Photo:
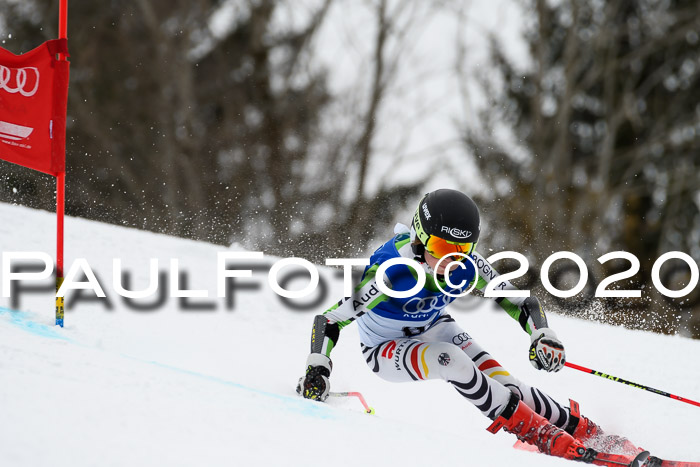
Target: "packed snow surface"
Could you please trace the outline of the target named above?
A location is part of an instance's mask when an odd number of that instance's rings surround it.
[[[362,359],[355,326],[346,327],[333,354],[332,390],[361,392],[377,414],[366,415],[357,399],[331,398],[325,404],[300,399],[293,390],[304,368],[313,316],[342,296],[342,271],[319,267],[327,292],[315,307],[290,308],[267,284],[267,270],[279,257],[240,261],[229,268],[259,266],[249,278],[235,278],[232,301],[217,297],[217,253],[241,251],[72,218],[66,218],[66,269],[76,258],[85,258],[108,297],[98,301],[90,290],[69,291],[65,328],[55,327],[51,280],[37,281],[44,291],[22,291],[14,298],[0,298],[0,466],[193,466],[300,465],[356,466],[393,465],[531,466],[568,465],[567,461],[512,449],[514,437],[503,432],[493,436],[484,429],[491,423],[443,381],[397,384],[387,383],[374,376]],[[451,315],[511,372],[566,404],[569,397],[581,403],[582,412],[611,432],[622,434],[661,457],[700,461],[697,421],[700,408],[569,369],[551,375],[534,370],[527,361],[529,340],[517,323],[488,300],[471,297],[452,305]],[[550,323],[565,344],[569,361],[696,400],[700,399],[700,341],[629,330],[551,314]],[[0,203],[0,243],[3,251],[43,251],[54,257],[55,217],[48,213]],[[116,294],[113,284],[113,258],[120,258],[135,291],[148,287],[150,258],[156,258],[163,275],[158,289],[168,289],[170,259],[178,259],[181,290],[207,290],[208,298],[167,298],[159,304],[156,297],[126,301]],[[309,275],[287,282],[287,289],[304,288]],[[314,294],[293,303],[307,305],[318,297]]]

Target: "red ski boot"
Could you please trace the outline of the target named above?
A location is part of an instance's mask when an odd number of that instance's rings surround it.
[[[635,455],[643,451],[643,449],[637,447],[626,438],[618,435],[608,435],[595,423],[586,417],[581,415],[578,403],[570,399],[570,417],[565,431],[584,444],[585,446],[602,452]]]
[[[598,453],[592,449],[588,449],[579,441],[563,430],[551,424],[548,420],[536,413],[525,404],[520,401],[518,397],[513,394],[505,408],[487,430],[494,433],[503,428],[508,432],[516,435],[520,441],[536,446],[541,453],[572,460],[577,460],[590,463],[594,461]]]
[[[585,442],[597,437],[603,434],[602,429],[596,424],[586,417],[581,415],[579,405],[576,401],[570,399],[570,413],[568,425],[566,426],[565,431],[566,431],[580,441]]]

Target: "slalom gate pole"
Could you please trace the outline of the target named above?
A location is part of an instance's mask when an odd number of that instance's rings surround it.
[[[63,275],[64,259],[64,223],[65,201],[65,169],[56,176],[56,203],[57,225],[56,273],[56,291],[58,291],[62,284],[64,279]],[[67,38],[67,6],[68,0],[60,0],[59,5],[59,12],[58,39]],[[64,326],[64,298],[56,296],[55,301],[55,325],[62,327]],[[60,54],[60,60],[66,60],[65,54]]]
[[[685,398],[643,385],[629,381],[610,375],[575,364],[569,362],[565,362],[565,366],[587,373],[598,376],[633,387],[644,390],[673,399],[693,405],[700,407],[700,402],[693,401]]]
[[[56,276],[56,292],[58,292],[64,280],[64,217],[65,195],[65,173],[61,173],[57,178],[57,253]],[[55,296],[55,325],[62,327],[64,326],[64,297]]]
[[[369,414],[374,414],[375,412],[373,408],[368,405],[363,396],[360,392],[330,392],[328,396],[339,397],[357,397],[365,408],[365,412]]]

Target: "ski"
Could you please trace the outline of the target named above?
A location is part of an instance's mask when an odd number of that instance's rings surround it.
[[[673,461],[661,459],[650,455],[649,451],[642,451],[636,455],[634,459],[629,455],[616,454],[598,453],[591,463],[598,465],[605,467],[700,467],[700,462]],[[538,449],[534,446],[518,441],[512,446],[516,449],[531,452],[539,453]]]
[[[665,460],[652,456],[643,465],[643,467],[700,467],[700,462],[695,462],[675,461]]]
[[[651,454],[647,451],[641,451],[629,465],[629,467],[643,467]]]
[[[585,462],[604,467],[700,467],[691,465],[690,466],[682,465],[675,466],[672,464],[647,464],[646,462],[651,454],[647,451],[642,451],[634,455],[614,454],[599,452],[590,449],[589,452],[596,452],[595,457],[582,459]],[[512,446],[516,449],[539,453],[538,449],[534,446],[518,441]]]
[[[628,455],[601,453],[597,453],[595,457],[592,461],[592,464],[607,467],[645,467],[645,463],[650,455],[649,451],[642,451],[633,458]]]

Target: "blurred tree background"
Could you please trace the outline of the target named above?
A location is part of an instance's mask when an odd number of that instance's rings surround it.
[[[512,0],[522,11],[522,43],[526,45],[527,64],[514,61],[497,34],[483,46],[489,51],[489,66],[469,67],[470,47],[463,34],[479,23],[468,2],[444,0],[285,1],[261,0],[112,0],[108,2],[69,1],[69,45],[72,53],[68,116],[67,214],[227,245],[233,242],[281,256],[301,256],[321,263],[325,257],[361,256],[398,220],[407,221],[418,197],[444,176],[459,174],[450,185],[476,197],[480,205],[488,234],[479,243],[483,254],[509,249],[524,253],[532,263],[532,287],[551,308],[635,327],[700,336],[700,289],[676,301],[661,296],[651,282],[652,265],[664,252],[678,250],[700,260],[700,68],[700,3],[694,1]],[[405,127],[390,161],[377,134],[392,123],[386,100],[411,88],[404,71],[410,50],[421,41],[431,15],[442,13],[457,25],[453,38],[444,30],[439,48],[455,52],[452,66],[433,73],[454,75],[458,91],[449,99],[462,110],[451,115],[458,155],[442,158],[439,144],[430,155],[412,155],[410,129]],[[56,36],[58,1],[0,0],[0,36],[4,47],[18,54]],[[361,9],[364,29],[356,31],[363,78],[341,92],[332,86],[333,63],[318,58],[334,7]],[[539,286],[539,266],[552,253],[561,250],[577,252],[586,262],[592,274],[587,291],[572,299],[556,300]],[[0,165],[0,201],[53,210],[53,183],[42,175],[8,164]],[[603,278],[630,267],[626,260],[601,264],[595,259],[616,249],[633,253],[641,262],[640,272],[615,286],[643,290],[643,299],[593,299],[595,288]],[[689,282],[689,268],[681,261],[668,261],[661,271],[662,282],[675,290]],[[399,183],[377,183],[397,168],[415,163],[419,175]],[[559,270],[553,273],[562,289],[578,275]],[[435,112],[427,104],[416,113]],[[428,76],[414,75],[414,83]]]
[[[481,127],[464,127],[464,145],[473,150],[482,175],[494,189],[483,201],[500,224],[507,226],[494,248],[509,250],[516,241],[507,232],[517,230],[522,236],[521,249],[542,261],[554,251],[569,250],[580,254],[593,271],[599,256],[616,249],[631,252],[641,261],[640,273],[616,285],[631,289],[645,289],[647,301],[614,299],[607,303],[600,301],[591,311],[602,319],[673,333],[681,323],[700,337],[700,316],[691,317],[688,310],[700,302],[699,288],[683,300],[663,300],[651,283],[653,263],[665,252],[680,250],[700,259],[700,47],[700,2],[644,0],[632,1],[565,0],[558,2],[526,0],[528,16],[525,37],[530,49],[531,65],[525,69],[512,65],[494,40],[492,49],[498,80],[487,74],[480,78],[492,101],[480,114]],[[662,282],[672,289],[681,289],[690,280],[689,266],[675,259],[661,269]],[[630,268],[628,261],[618,260],[596,270],[597,280]],[[520,151],[503,146],[498,129],[511,133]]]
[[[392,35],[404,33],[405,9],[390,11],[385,0],[371,6],[377,31],[372,43],[370,82],[363,100],[346,110],[345,121],[324,122],[342,99],[329,93],[326,68],[314,62],[313,47],[332,1],[325,0],[296,12],[301,3],[266,0],[233,2],[219,0],[179,1],[116,0],[105,3],[83,0],[70,0],[68,43],[72,52],[68,120],[66,213],[72,215],[227,245],[235,242],[281,255],[297,255],[321,261],[332,251],[336,257],[357,254],[385,223],[376,223],[373,213],[381,206],[401,207],[416,200],[418,185],[394,186],[366,195],[364,187],[371,158],[375,124],[395,59],[385,52]],[[16,53],[25,52],[58,34],[49,25],[57,24],[58,2],[2,1],[0,12],[13,39],[2,45]],[[54,210],[53,186],[49,180],[24,168],[3,166],[0,200]]]

